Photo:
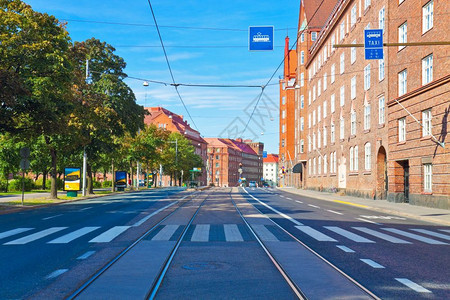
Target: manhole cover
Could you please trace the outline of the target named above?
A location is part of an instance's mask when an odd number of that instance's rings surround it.
[[[182,266],[182,268],[186,269],[187,270],[214,270],[226,268],[227,264],[219,262],[194,262]]]

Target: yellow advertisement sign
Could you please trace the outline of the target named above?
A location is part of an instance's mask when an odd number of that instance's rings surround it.
[[[64,191],[80,191],[81,189],[81,168],[65,168],[64,173]]]

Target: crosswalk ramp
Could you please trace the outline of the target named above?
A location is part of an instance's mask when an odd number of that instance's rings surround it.
[[[353,226],[345,228],[337,226],[310,226],[302,225],[296,226],[297,232],[293,234],[302,240],[305,238],[320,242],[335,243],[349,241],[364,244],[372,244],[386,242],[396,244],[405,244],[422,243],[432,245],[450,245],[450,233],[449,229],[411,228],[387,228],[379,227],[373,228]],[[0,245],[5,246],[24,245],[42,242],[51,245],[65,244],[72,243],[83,238],[84,242],[95,244],[111,242],[132,227],[128,226],[115,226],[108,228],[103,228],[99,226],[88,226],[80,228],[60,227],[52,227],[43,229],[29,228],[16,228],[0,232]],[[195,224],[188,228],[184,237],[184,241],[197,242],[212,242],[216,241],[227,242],[240,242],[255,241],[254,237],[245,224]],[[276,225],[253,225],[252,229],[262,241],[270,242],[279,241],[289,241],[293,239]],[[144,239],[154,241],[176,241],[184,230],[185,225],[160,225]]]

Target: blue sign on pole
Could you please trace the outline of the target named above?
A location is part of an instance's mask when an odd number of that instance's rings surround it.
[[[267,158],[267,151],[263,151],[263,158]]]
[[[381,29],[367,29],[365,30],[364,31],[364,45],[365,59],[368,60],[384,59],[383,42],[383,30]]]
[[[249,26],[249,51],[272,51],[274,48],[273,40],[274,36],[274,26]]]

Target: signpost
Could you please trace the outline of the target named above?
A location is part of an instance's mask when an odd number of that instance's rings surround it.
[[[381,29],[368,29],[364,30],[364,47],[365,59],[368,60],[373,60],[384,59],[383,42],[383,30]]]
[[[273,51],[274,47],[273,39],[274,37],[274,26],[249,26],[249,51]]]
[[[24,147],[20,149],[20,154],[22,158],[20,163],[20,167],[22,170],[23,175],[22,182],[22,207],[24,204],[24,198],[25,184],[24,173],[25,175],[25,170],[28,170],[30,166],[29,155],[30,157],[30,150],[28,147]]]

